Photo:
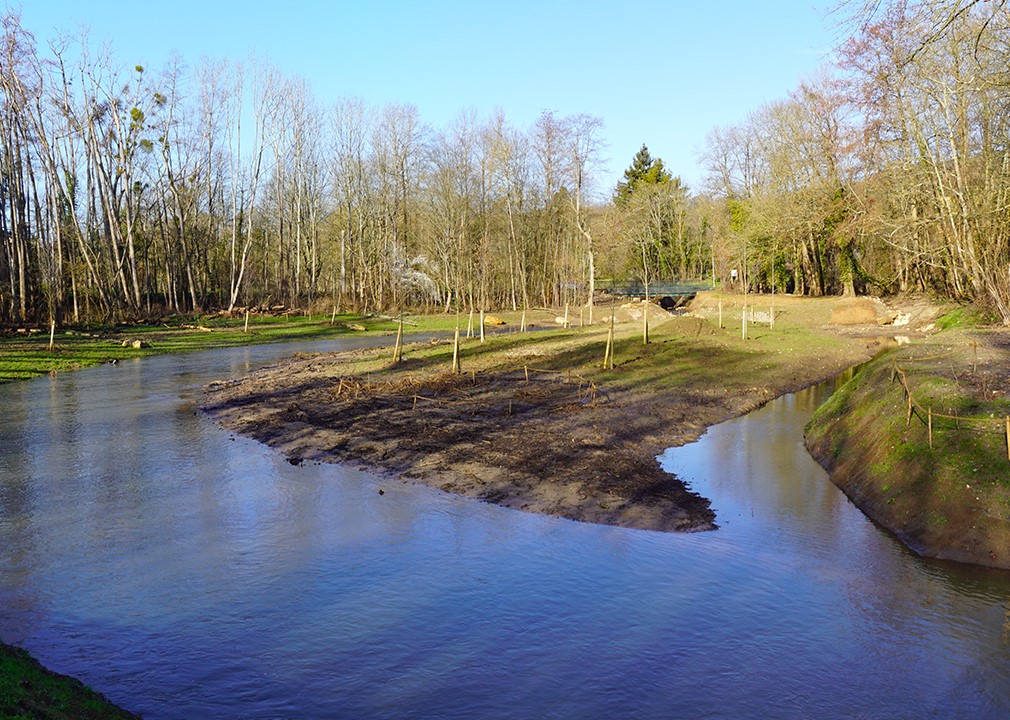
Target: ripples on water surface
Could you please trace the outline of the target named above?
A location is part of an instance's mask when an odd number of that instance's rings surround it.
[[[48,665],[81,678],[146,718],[420,717],[597,718],[1004,718],[1010,716],[1010,574],[918,560],[874,527],[833,487],[803,449],[798,431],[819,399],[811,391],[775,401],[757,414],[713,428],[701,442],[665,453],[661,460],[712,500],[723,528],[715,533],[672,535],[581,524],[506,510],[337,466],[293,466],[253,441],[228,435],[197,412],[202,385],[294,350],[267,346],[152,359],[0,387],[0,637],[25,647]]]

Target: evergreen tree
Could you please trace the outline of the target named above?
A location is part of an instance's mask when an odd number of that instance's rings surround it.
[[[657,158],[653,159],[646,145],[643,144],[641,148],[634,157],[631,165],[624,173],[624,179],[618,183],[613,199],[614,203],[619,206],[626,206],[631,197],[640,186],[667,184],[671,179],[671,175],[665,170],[662,159]]]

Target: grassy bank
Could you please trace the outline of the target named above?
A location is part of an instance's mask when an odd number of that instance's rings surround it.
[[[21,649],[0,642],[0,720],[130,720],[138,717],[112,703],[77,680],[48,670]]]
[[[246,328],[245,318],[220,315],[189,317],[174,316],[157,323],[121,325],[91,325],[56,328],[51,348],[48,328],[19,328],[0,331],[0,383],[32,378],[111,362],[157,355],[245,345],[331,339],[352,334],[394,332],[398,324],[389,316],[362,316],[355,314],[317,316],[254,314]],[[406,315],[404,332],[432,332],[452,328],[456,318],[443,315]]]
[[[806,444],[848,496],[869,516],[889,529],[920,554],[1010,569],[1010,463],[1007,445],[1010,375],[1006,362],[1010,336],[1005,330],[953,329],[873,361],[854,380],[837,393],[816,413],[807,430]]]
[[[256,313],[248,319],[220,314],[194,317],[173,316],[157,322],[116,325],[89,325],[57,327],[50,346],[49,328],[31,327],[0,329],[0,384],[129,359],[242,345],[321,340],[356,334],[396,333],[398,322],[393,315],[368,315],[348,314],[307,316],[298,314],[269,315]],[[827,321],[832,301],[776,299],[754,296],[751,303],[757,303],[761,314],[767,315],[770,306],[777,302],[775,329],[764,323],[750,323],[747,338],[740,346],[750,348],[750,355],[789,353],[816,338],[825,343],[827,336],[814,328]],[[524,319],[528,327],[557,328],[565,309],[558,308],[495,312],[487,315],[487,333],[517,331]],[[404,333],[448,332],[459,326],[464,335],[469,327],[475,337],[479,332],[479,314],[404,314]],[[740,296],[722,296],[725,301],[724,326],[718,334],[730,342],[741,336]],[[617,306],[618,341],[633,348],[640,313]],[[695,304],[711,324],[717,324],[716,294],[704,293]],[[574,307],[567,310],[571,331],[589,324],[588,310]],[[602,332],[612,310],[611,306],[596,306],[593,327]],[[653,326],[667,315],[654,308]],[[577,354],[569,358],[578,363]]]
[[[723,325],[720,329],[711,296],[696,306],[692,316],[672,316],[651,305],[648,344],[643,341],[642,304],[629,302],[615,308],[614,368],[603,368],[611,307],[596,308],[595,325],[579,326],[578,314],[571,313],[572,327],[562,330],[554,320],[556,311],[541,311],[535,319],[543,330],[535,333],[517,333],[518,313],[498,314],[508,322],[503,332],[488,336],[486,342],[465,335],[467,317],[461,317],[461,361],[464,373],[509,372],[526,368],[554,372],[596,383],[615,391],[653,394],[682,389],[725,395],[754,394],[771,397],[772,393],[795,389],[845,368],[876,345],[876,340],[854,340],[823,330],[833,300],[801,299],[784,308],[780,297],[776,324],[749,322],[746,339],[741,331],[740,298],[726,298]],[[382,381],[401,377],[448,372],[452,364],[453,342],[447,340],[437,343],[416,344],[406,349],[403,363],[391,364],[391,348],[366,349],[347,357],[341,371]],[[427,328],[452,329],[455,321],[453,316],[429,317]]]

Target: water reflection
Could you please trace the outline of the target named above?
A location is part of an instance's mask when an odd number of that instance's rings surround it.
[[[998,718],[1010,708],[1010,657],[994,633],[1010,584],[1008,573],[920,559],[864,517],[830,482],[820,466],[802,450],[801,427],[832,388],[812,388],[775,401],[749,417],[712,428],[699,443],[666,451],[662,457],[664,467],[686,479],[698,492],[712,499],[724,536],[754,549],[754,561],[780,570],[779,586],[808,604],[812,592],[838,594],[819,621],[836,628],[838,635],[859,639],[860,651],[852,657],[877,673],[900,674],[902,668],[911,671],[922,702],[917,716],[951,717],[970,712]],[[801,612],[810,621],[809,609]]]
[[[229,717],[881,717],[1005,717],[1008,707],[1008,574],[918,560],[874,527],[837,492],[803,450],[797,431],[819,399],[811,392],[778,401],[749,419],[713,428],[700,443],[668,453],[663,459],[712,497],[724,529],[684,537],[587,525],[504,510],[338,466],[292,466],[258,443],[230,436],[194,411],[200,386],[292,350],[247,348],[110,366],[0,389],[0,635],[27,648],[56,669],[74,674],[148,718]]]

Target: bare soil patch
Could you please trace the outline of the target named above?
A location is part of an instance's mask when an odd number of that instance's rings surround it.
[[[606,331],[604,327],[491,338],[483,345],[468,345],[463,374],[448,374],[448,344],[409,347],[406,361],[393,366],[374,350],[296,357],[238,379],[208,386],[204,409],[225,427],[277,447],[295,463],[307,461],[347,462],[495,504],[576,520],[661,531],[695,531],[715,528],[716,520],[707,500],[661,469],[655,457],[666,448],[694,440],[711,425],[752,410],[776,396],[816,383],[870,357],[877,341],[829,338],[830,331],[810,331],[830,314],[830,300],[794,302],[775,332],[758,328],[747,342],[697,317],[671,317],[656,307],[651,344],[643,347],[637,333],[638,322],[629,317],[618,330],[617,367],[608,373],[599,368]]]

